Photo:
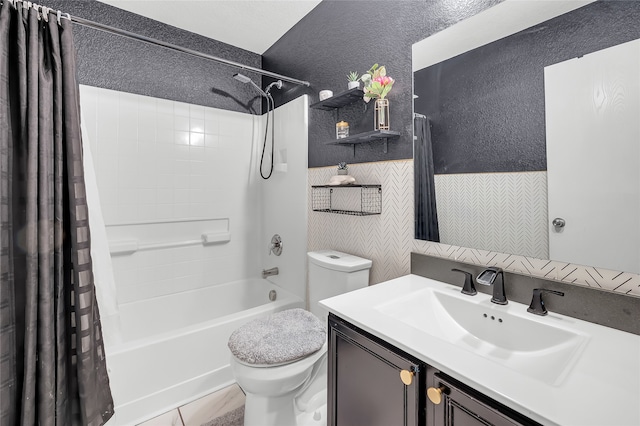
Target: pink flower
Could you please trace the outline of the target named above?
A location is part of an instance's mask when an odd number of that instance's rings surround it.
[[[389,84],[391,84],[395,81],[393,79],[387,76],[381,76],[373,79],[374,82],[378,82],[379,83],[383,86],[385,86]]]

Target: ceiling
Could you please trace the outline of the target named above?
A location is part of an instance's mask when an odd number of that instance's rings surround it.
[[[262,55],[271,46],[301,19],[320,3],[321,0],[155,0],[100,0],[104,3],[195,33]]]

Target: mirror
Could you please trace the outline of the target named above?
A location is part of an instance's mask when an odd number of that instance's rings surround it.
[[[602,2],[555,1],[545,2],[508,0],[413,45],[415,136],[414,164],[416,172],[416,238],[449,244],[640,274],[640,127],[638,123],[640,98],[639,75],[640,67],[640,4],[632,1]],[[431,147],[432,165],[421,150],[420,145]]]

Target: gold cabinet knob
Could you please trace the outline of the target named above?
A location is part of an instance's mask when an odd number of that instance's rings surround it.
[[[437,388],[435,387],[429,387],[427,390],[427,395],[430,401],[436,405],[440,404],[442,401],[442,396],[446,389],[446,387],[445,386],[441,386]]]
[[[413,371],[407,370],[401,370],[400,372],[400,376],[401,380],[404,384],[408,386],[411,385],[413,379],[414,373]]]

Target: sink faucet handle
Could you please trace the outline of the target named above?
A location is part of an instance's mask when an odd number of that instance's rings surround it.
[[[565,296],[563,292],[546,289],[535,288],[537,289],[533,289],[533,294],[531,302],[527,312],[542,316],[547,315],[548,312],[545,306],[542,296],[545,293],[549,293],[561,296]]]
[[[461,293],[468,295],[475,295],[477,294],[477,290],[476,290],[474,285],[473,274],[469,272],[460,269],[454,268],[450,270],[452,271],[459,272],[465,274],[465,280]]]

